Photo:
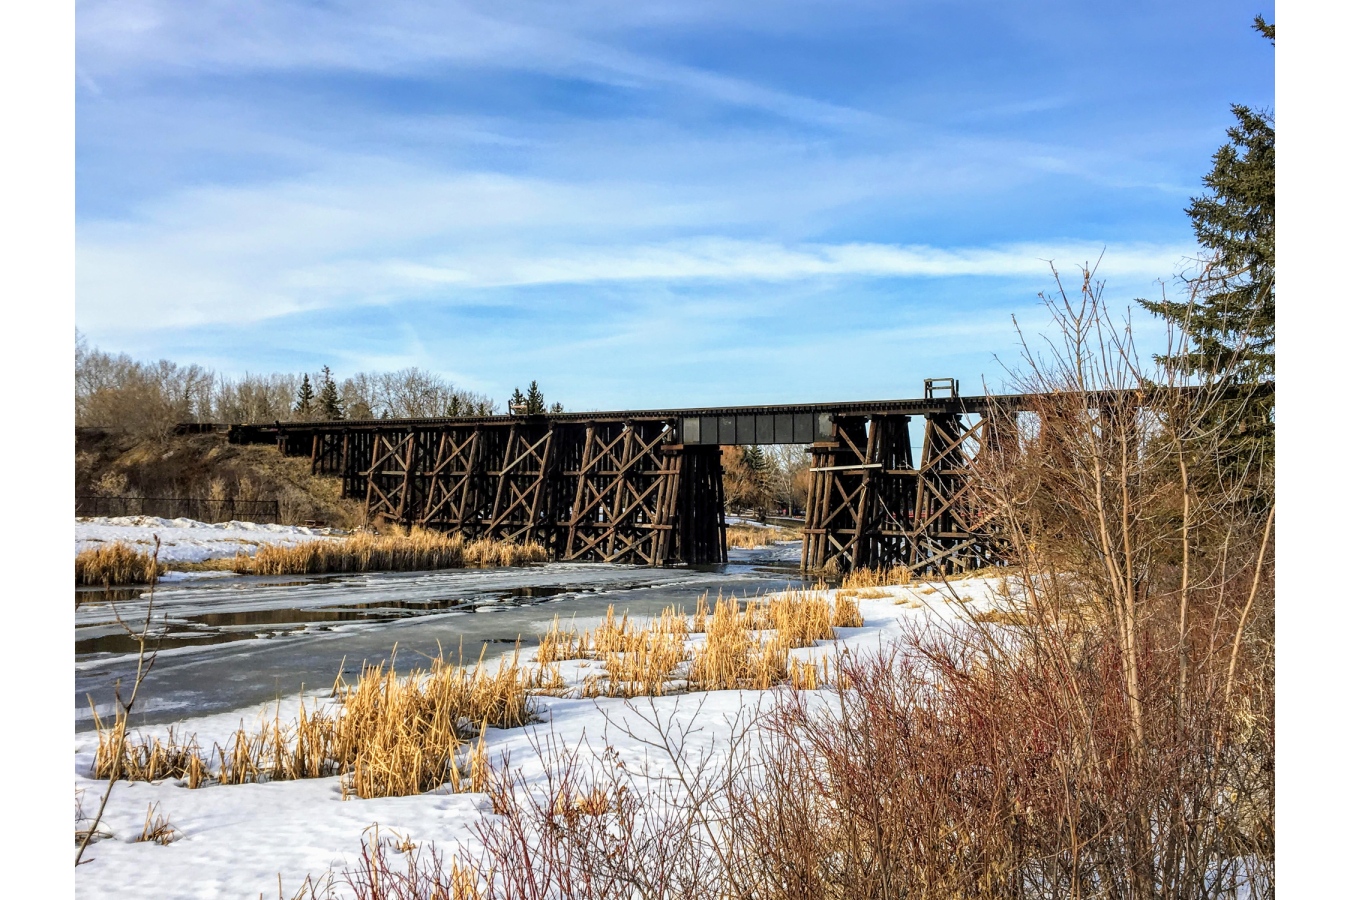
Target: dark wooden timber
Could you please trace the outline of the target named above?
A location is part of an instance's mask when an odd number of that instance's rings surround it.
[[[929,379],[922,399],[769,406],[561,413],[549,415],[285,422],[231,426],[228,439],[236,443],[274,443],[288,456],[308,456],[314,473],[341,476],[344,497],[362,500],[370,517],[480,537],[540,542],[553,558],[651,565],[716,563],[726,561],[724,502],[720,448],[727,445],[802,444],[810,446],[811,472],[801,564],[808,569],[903,565],[918,571],[961,571],[999,563],[998,542],[973,495],[972,464],[979,453],[999,444],[992,410],[1036,412],[1048,395],[957,396],[958,385],[950,379]],[[1076,395],[1093,406],[1119,404],[1120,395]],[[1148,399],[1132,393],[1124,402],[1147,405]],[[919,437],[919,459],[913,459],[914,437]]]

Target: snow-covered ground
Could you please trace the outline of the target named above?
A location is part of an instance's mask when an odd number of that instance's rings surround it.
[[[413,797],[343,801],[338,777],[297,781],[190,789],[178,783],[119,783],[114,789],[103,824],[112,836],[92,844],[85,856],[93,861],[76,869],[76,890],[80,897],[234,898],[275,895],[280,875],[284,896],[291,896],[305,877],[355,865],[366,830],[378,824],[381,834],[398,834],[419,843],[432,842],[443,851],[474,844],[472,825],[490,811],[484,795],[438,791]],[[583,761],[610,750],[631,769],[661,765],[641,738],[650,735],[653,715],[693,726],[685,754],[720,753],[737,717],[773,700],[776,692],[718,691],[629,700],[537,697],[532,702],[539,721],[523,728],[487,731],[488,754],[496,762],[504,753],[530,786],[541,784],[548,747],[580,748]],[[915,625],[955,625],[971,612],[992,606],[998,590],[998,579],[968,579],[944,587],[921,584],[883,589],[887,597],[857,600],[865,626],[839,630],[838,640],[791,652],[803,660],[878,650]],[[196,734],[202,747],[226,743],[233,730],[279,712],[273,704],[183,721],[174,726],[177,735]],[[88,778],[97,739],[92,733],[75,736],[75,787],[86,814],[92,815],[107,784]],[[183,836],[169,845],[136,842],[152,803]],[[577,660],[560,666],[567,681],[576,686],[596,664]],[[300,697],[279,700],[281,721],[293,720]],[[148,730],[162,735],[168,726]]]
[[[240,553],[252,555],[261,544],[296,544],[308,541],[330,539],[343,532],[330,528],[315,528],[234,521],[212,524],[184,518],[170,519],[142,516],[126,517],[77,517],[75,521],[75,553],[99,544],[121,541],[144,551],[153,550],[155,535],[161,540],[160,559],[171,567],[176,563],[194,563],[216,558],[232,557]]]

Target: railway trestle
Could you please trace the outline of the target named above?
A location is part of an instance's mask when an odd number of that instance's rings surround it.
[[[237,443],[275,442],[286,456],[309,456],[313,472],[341,477],[343,496],[364,502],[369,517],[479,537],[540,542],[554,559],[649,565],[721,563],[727,560],[721,450],[725,445],[807,444],[811,462],[802,556],[805,569],[903,565],[916,570],[965,571],[999,562],[998,540],[973,496],[972,465],[995,440],[991,403],[1021,408],[1018,397],[957,397],[955,382],[942,397],[930,381],[924,399],[854,403],[456,418],[271,423],[231,427],[230,440]]]

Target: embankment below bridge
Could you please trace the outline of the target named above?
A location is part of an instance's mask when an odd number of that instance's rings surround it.
[[[148,437],[115,430],[77,428],[75,438],[75,490],[77,498],[99,498],[101,515],[120,515],[119,506],[126,506],[129,513],[172,516],[180,513],[155,509],[155,500],[275,501],[277,517],[283,525],[316,522],[343,528],[353,527],[362,521],[362,504],[341,498],[341,482],[337,477],[312,474],[309,460],[283,457],[273,446],[230,445],[224,434],[206,433]],[[229,503],[204,504],[222,510],[221,515],[228,518]],[[134,498],[148,498],[143,505]]]

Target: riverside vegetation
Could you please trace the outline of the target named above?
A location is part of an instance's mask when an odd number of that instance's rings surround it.
[[[401,678],[385,666],[367,667],[353,686],[339,678],[333,686],[334,709],[301,703],[294,719],[283,723],[280,712],[251,731],[242,725],[227,742],[203,749],[195,734],[148,737],[131,733],[124,714],[107,723],[95,716],[99,739],[92,774],[134,781],[181,780],[188,788],[341,776],[344,796],[364,798],[411,795],[446,786],[453,791],[484,791],[487,787],[486,728],[515,728],[531,720],[530,694],[569,692],[556,663],[572,659],[601,659],[606,675],[587,678],[577,693],[583,696],[658,696],[670,690],[765,689],[783,682],[815,688],[829,679],[828,666],[819,674],[813,664],[788,663],[786,650],[835,637],[834,627],[856,627],[863,624],[855,602],[846,598],[833,604],[819,592],[792,592],[760,602],[718,597],[710,609],[704,596],[691,619],[672,607],[642,626],[610,612],[597,628],[579,634],[563,629],[558,620],[542,639],[534,664],[522,663],[519,650],[496,665],[458,666],[439,658]],[[704,631],[706,640],[688,652],[685,637]]]
[[[394,528],[384,534],[359,533],[336,539],[312,540],[293,545],[264,544],[251,556],[240,553],[234,557],[181,565],[186,569],[223,569],[246,575],[295,575],[384,571],[416,571],[476,567],[516,566],[547,560],[547,553],[541,545],[531,542],[522,544],[503,540],[466,540],[463,536],[415,528],[410,531]],[[75,556],[76,585],[119,585],[144,584],[165,572],[165,563],[156,562],[151,555],[120,541],[85,549]]]

